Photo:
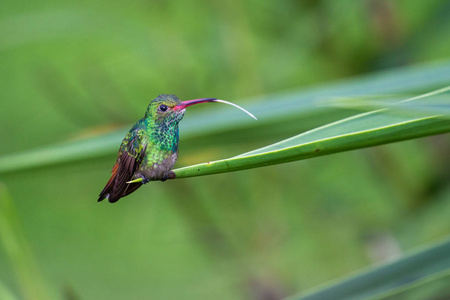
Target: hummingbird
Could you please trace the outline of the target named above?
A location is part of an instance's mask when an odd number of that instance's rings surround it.
[[[256,119],[252,114],[235,104],[227,101],[214,98],[205,98],[183,101],[174,95],[162,94],[150,102],[143,118],[136,122],[126,135],[122,142],[118,152],[117,158],[112,170],[112,174],[106,185],[99,196],[98,202],[107,199],[111,203],[117,202],[121,198],[131,194],[144,184],[152,180],[159,180],[163,181],[175,178],[175,173],[171,171],[178,157],[179,131],[179,122],[183,119],[187,107],[197,104],[209,102],[219,102],[228,104],[237,107]]]

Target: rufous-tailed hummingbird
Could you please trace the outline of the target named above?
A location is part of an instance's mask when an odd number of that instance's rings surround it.
[[[252,117],[256,119],[253,115],[235,104],[214,98],[206,98],[184,101],[180,101],[178,96],[162,94],[150,102],[144,117],[134,124],[123,140],[119,150],[116,162],[112,170],[112,175],[105,187],[100,194],[98,200],[99,202],[106,198],[113,203],[137,190],[142,185],[152,180],[159,180],[164,181],[169,178],[174,178],[175,174],[171,171],[178,157],[178,152],[179,132],[178,125],[185,113],[185,109],[191,105],[208,102],[220,102],[232,105],[241,109]]]

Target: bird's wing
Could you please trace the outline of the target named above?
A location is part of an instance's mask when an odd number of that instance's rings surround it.
[[[113,168],[112,175],[107,184],[101,193],[98,201],[108,198],[109,202],[116,202],[122,197],[131,193],[132,191],[128,190],[130,185],[126,182],[133,180],[134,173],[139,167],[143,159],[147,145],[144,138],[144,130],[138,127],[139,128],[133,128],[127,135],[122,143],[116,163]],[[141,184],[137,186],[132,186],[134,192]]]

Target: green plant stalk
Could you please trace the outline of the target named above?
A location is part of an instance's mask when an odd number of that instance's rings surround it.
[[[450,121],[442,119],[436,116],[404,121],[393,124],[386,124],[385,126],[363,130],[350,131],[344,134],[326,136],[327,132],[333,133],[331,125],[344,122],[341,121],[321,127],[315,130],[304,133],[279,143],[237,157],[194,165],[173,170],[177,178],[182,178],[207,175],[226,172],[230,172],[278,164],[346,151],[395,142],[416,138],[450,132]],[[290,140],[296,140],[301,143],[284,147],[278,147],[284,143],[289,145]],[[326,134],[321,138],[316,138],[315,133],[322,132]],[[354,118],[349,118],[344,121],[353,122]],[[359,116],[368,116],[374,112],[365,114]],[[375,112],[376,115],[382,112]]]

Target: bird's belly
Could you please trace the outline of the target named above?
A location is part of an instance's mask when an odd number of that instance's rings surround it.
[[[156,180],[161,179],[167,176],[169,172],[173,167],[176,161],[178,156],[177,152],[170,154],[164,158],[159,157],[159,159],[155,159],[155,157],[148,157],[151,159],[144,160],[141,165],[138,171],[136,175],[140,175],[141,174],[151,180]],[[134,176],[137,177],[139,176]]]

